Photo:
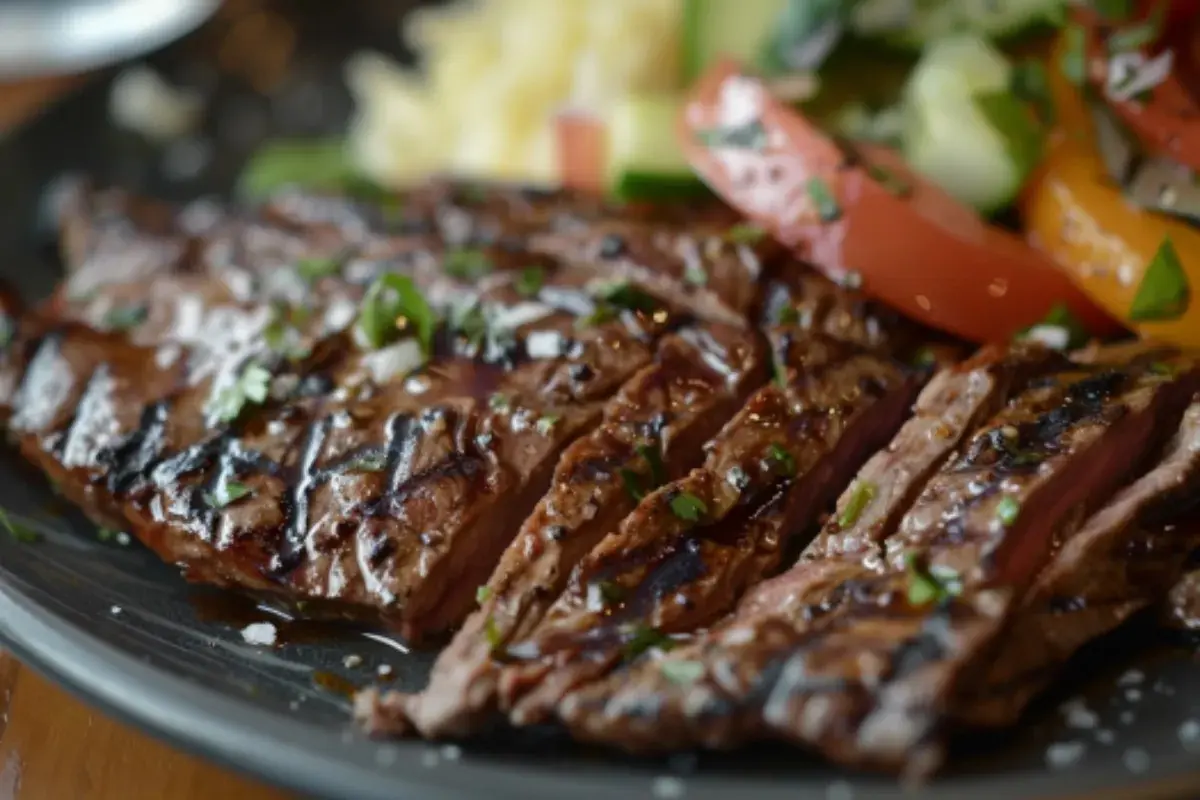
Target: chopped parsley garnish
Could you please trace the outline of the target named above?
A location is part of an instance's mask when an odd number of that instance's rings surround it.
[[[1004,527],[1009,527],[1015,523],[1020,511],[1020,503],[1016,498],[1010,495],[1006,495],[997,502],[995,510],[995,517]]]
[[[1177,252],[1169,237],[1165,237],[1147,268],[1129,311],[1129,319],[1138,322],[1171,320],[1179,318],[1187,311],[1190,301],[1190,287]]]
[[[1010,83],[1013,93],[1021,100],[1033,106],[1041,125],[1052,125],[1056,117],[1053,100],[1050,90],[1049,77],[1043,62],[1033,59],[1028,59],[1013,65]]]
[[[391,273],[382,275],[373,283],[364,296],[357,323],[357,330],[362,342],[372,349],[379,349],[390,343],[403,331],[408,331],[415,335],[427,355],[431,350],[436,319],[433,311],[412,280],[406,276]]]
[[[1041,159],[1045,135],[1045,131],[1034,118],[1025,102],[1012,92],[1005,89],[974,94],[972,98],[975,107],[983,116],[995,132],[1002,138],[1009,157],[1022,176]]]
[[[768,459],[778,464],[781,472],[788,477],[793,477],[796,473],[797,467],[794,457],[785,449],[777,443],[772,443],[768,449]]]
[[[214,492],[207,493],[205,499],[212,508],[223,508],[253,493],[252,489],[248,486],[235,480],[226,480],[218,486]]]
[[[1151,363],[1148,368],[1151,373],[1155,375],[1170,377],[1176,375],[1179,371],[1178,366],[1167,362],[1156,361]]]
[[[701,287],[706,285],[708,281],[708,276],[702,266],[695,264],[689,264],[685,269],[684,276],[684,280],[687,284]]]
[[[446,251],[443,257],[443,271],[450,276],[463,280],[475,281],[492,271],[492,262],[484,251],[473,248],[454,248]]]
[[[690,685],[702,678],[705,673],[705,668],[702,662],[693,660],[663,660],[660,665],[660,669],[664,677],[673,683],[680,685]]]
[[[8,511],[0,508],[0,524],[10,536],[15,540],[22,543],[32,543],[40,541],[43,538],[41,533],[27,525],[13,520]]]
[[[1065,304],[1059,303],[1049,311],[1042,321],[1018,333],[1017,338],[1022,340],[1031,339],[1036,340],[1056,349],[1076,349],[1086,344],[1089,338],[1088,330]],[[1054,338],[1062,341],[1060,345]]]
[[[625,491],[634,503],[640,502],[645,496],[645,491],[641,484],[641,476],[630,468],[619,468],[618,473],[621,478]]]
[[[961,593],[962,587],[960,578],[954,570],[940,566],[930,566],[914,551],[905,554],[905,564],[909,579],[908,590],[908,602],[914,606],[923,606],[934,603],[940,603]]]
[[[483,604],[491,595],[491,589],[486,585],[481,585],[477,587],[476,596],[476,600],[478,604]]]
[[[313,257],[302,259],[295,263],[296,273],[307,283],[314,283],[323,278],[339,274],[342,265],[339,260],[331,257]]]
[[[701,145],[711,148],[725,148],[751,150],[760,150],[765,147],[767,138],[765,128],[759,120],[755,120],[736,126],[718,127],[697,131],[694,139]]]
[[[485,622],[485,637],[492,651],[494,652],[500,649],[503,643],[503,636],[494,618],[489,615]]]
[[[97,529],[97,539],[102,542],[109,542],[115,539],[118,535],[118,531],[105,527]]]
[[[651,649],[655,648],[665,651],[669,650],[675,645],[675,641],[665,634],[652,627],[642,624],[638,624],[630,632],[629,638],[626,642],[624,648],[624,655],[627,660],[633,660]]]
[[[913,355],[910,360],[911,365],[918,368],[925,369],[936,365],[937,361],[936,355],[930,347],[926,346],[921,346]]]
[[[536,296],[541,290],[545,280],[545,270],[538,266],[530,266],[521,270],[514,282],[514,287],[520,296],[531,297]]]
[[[912,185],[893,170],[878,164],[868,164],[866,170],[869,177],[894,196],[901,197],[908,195],[912,190]]]
[[[1142,22],[1113,31],[1107,39],[1107,48],[1109,53],[1113,55],[1126,52],[1138,51],[1158,41],[1161,37],[1166,2],[1157,2],[1150,14]]]
[[[617,317],[616,310],[609,305],[601,303],[597,305],[593,312],[585,316],[579,318],[576,322],[576,327],[581,329],[604,324],[611,321]]]
[[[666,479],[666,471],[657,445],[641,443],[635,447],[635,452],[643,458],[647,463],[650,469],[650,477],[655,487],[662,485]]]
[[[624,587],[612,581],[603,580],[588,585],[589,607],[594,608],[598,605],[602,608],[610,608],[620,604],[626,599],[627,593]]]
[[[672,511],[677,518],[690,522],[696,522],[704,515],[708,513],[707,505],[699,497],[687,492],[680,492],[671,498],[670,505]]]
[[[106,331],[120,331],[129,330],[136,327],[146,320],[149,311],[145,305],[136,304],[125,306],[118,306],[111,309],[104,316],[102,326]]]
[[[789,377],[786,365],[780,360],[776,359],[773,363],[773,373],[774,381],[780,389],[786,389],[789,384]]]
[[[1063,49],[1059,64],[1059,68],[1068,81],[1077,86],[1082,86],[1086,80],[1086,33],[1083,27],[1078,24],[1072,23],[1067,26],[1063,33]]]
[[[818,176],[810,177],[807,183],[807,192],[821,220],[825,222],[831,222],[841,217],[841,209],[832,191],[826,182]]]
[[[800,319],[799,311],[794,305],[787,303],[780,307],[776,316],[776,324],[789,326],[798,324]]]
[[[487,315],[482,305],[476,301],[457,312],[457,317],[453,321],[453,327],[465,340],[471,347],[478,348],[484,344],[489,332],[489,323]]]
[[[263,332],[263,340],[271,351],[290,361],[302,360],[310,354],[310,350],[303,345],[298,327],[309,312],[305,307],[276,304],[273,310],[273,317]]]
[[[874,499],[877,489],[873,482],[860,480],[856,482],[850,497],[838,520],[839,525],[844,528],[855,524],[863,512]]]
[[[245,366],[240,374],[232,384],[223,388],[211,401],[209,410],[218,422],[229,423],[237,419],[248,404],[261,404],[266,401],[270,389],[271,373],[257,362],[250,362]]]
[[[754,244],[759,242],[765,238],[767,234],[764,228],[752,223],[740,223],[732,226],[725,232],[725,239],[729,242],[737,244]]]
[[[555,425],[561,419],[560,415],[554,414],[548,414],[540,417],[537,421],[535,427],[538,433],[544,436],[549,435]]]
[[[596,293],[597,297],[611,306],[632,311],[652,312],[658,309],[660,305],[654,298],[627,281],[618,281],[601,286]]]
[[[511,409],[510,399],[506,395],[499,393],[494,393],[488,397],[488,405],[490,409],[499,413],[508,413]]]

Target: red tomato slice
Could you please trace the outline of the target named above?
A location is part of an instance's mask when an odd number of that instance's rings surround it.
[[[914,318],[975,342],[1006,341],[1023,329],[1042,320],[1057,304],[1065,304],[1095,333],[1111,332],[1116,325],[1081,293],[1052,262],[1015,236],[990,226],[942,190],[914,175],[895,153],[879,147],[861,149],[862,160],[855,161],[825,133],[789,107],[773,99],[761,81],[727,61],[716,65],[696,84],[681,117],[679,135],[688,160],[714,191],[836,280],[861,279],[863,290]],[[892,177],[904,185],[902,192],[886,187]]]
[[[1106,33],[1110,35],[1114,29],[1103,24],[1096,14],[1081,10],[1076,14],[1087,33],[1088,76],[1117,116],[1126,124],[1148,149],[1170,157],[1196,170],[1200,169],[1200,105],[1188,87],[1188,62],[1193,54],[1189,50],[1195,46],[1195,18],[1180,17],[1181,10],[1172,5],[1170,18],[1182,33],[1167,36],[1169,44],[1174,46],[1174,61],[1171,74],[1142,97],[1125,100],[1114,100],[1105,90],[1108,72]],[[1142,48],[1143,54],[1152,58],[1149,48]]]

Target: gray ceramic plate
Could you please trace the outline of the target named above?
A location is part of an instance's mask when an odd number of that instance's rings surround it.
[[[779,748],[647,762],[573,747],[552,731],[502,735],[461,746],[370,742],[350,727],[344,684],[368,684],[386,663],[400,686],[415,688],[423,683],[430,657],[408,653],[387,636],[289,626],[262,610],[184,584],[177,574],[137,546],[100,541],[94,528],[57,502],[45,482],[12,455],[0,459],[0,504],[36,522],[44,537],[24,544],[0,535],[0,635],[22,658],[86,700],[188,749],[281,785],[318,796],[348,798],[580,797],[797,798],[895,797],[903,793],[892,781],[841,774],[799,753]],[[109,128],[105,120],[105,84],[100,80],[0,147],[0,271],[30,299],[45,295],[58,274],[38,199],[56,177],[78,171],[180,199],[227,189],[256,140],[279,133],[316,134],[340,128],[349,105],[337,83],[337,64],[354,43],[393,47],[395,5],[361,2],[353,16],[333,13],[331,3],[289,3],[301,23],[306,55],[271,102],[208,73],[189,59],[204,48],[202,38],[184,42],[155,59],[162,70],[210,90],[213,109],[205,130],[186,145],[204,157],[200,170],[180,171],[178,155]],[[1102,788],[1120,796],[1148,796],[1152,789],[1193,797],[1197,790],[1173,789],[1200,762],[1187,746],[1200,748],[1200,676],[1189,647],[1165,647],[1148,634],[1101,643],[1081,658],[1069,685],[1084,688],[1085,698],[1063,711],[1070,694],[1047,699],[1018,734],[996,740],[967,742],[947,774],[927,787],[928,797],[983,798],[1091,795]],[[286,643],[273,650],[246,644],[241,631],[254,621],[274,621]]]

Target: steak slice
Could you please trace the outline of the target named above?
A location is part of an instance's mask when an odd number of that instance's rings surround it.
[[[838,503],[838,510],[804,551],[798,565],[748,591],[731,619],[693,644],[676,648],[661,659],[641,661],[635,668],[579,690],[572,700],[576,711],[567,722],[580,738],[611,743],[633,750],[688,747],[697,744],[718,745],[737,737],[726,727],[738,723],[732,712],[713,724],[689,718],[688,682],[679,682],[678,675],[696,671],[698,665],[726,646],[731,652],[754,645],[747,641],[724,641],[723,629],[762,615],[809,618],[831,609],[817,604],[853,591],[854,582],[863,572],[862,562],[881,564],[880,544],[893,532],[923,486],[968,433],[992,415],[1034,377],[1064,365],[1064,357],[1035,344],[1011,349],[988,347],[967,362],[936,374],[918,397],[912,415],[888,445],[867,461]],[[863,501],[861,486],[871,486],[868,503]]]
[[[100,262],[81,236],[75,275],[94,270],[91,291],[78,296],[66,290],[29,319],[17,349],[29,355],[17,389],[5,397],[22,450],[62,484],[65,492],[109,525],[130,525],[137,536],[196,580],[374,608],[408,636],[417,637],[458,624],[474,605],[473,594],[546,487],[561,450],[597,423],[606,397],[649,361],[656,336],[680,322],[667,305],[635,289],[623,288],[627,305],[595,298],[586,287],[597,271],[501,247],[485,249],[490,271],[472,284],[448,269],[449,253],[435,241],[357,237],[350,248],[342,228],[282,227],[265,218],[209,220],[204,236],[190,239],[178,258],[142,280],[101,265],[119,262],[113,242]],[[363,354],[347,332],[366,284],[386,270],[410,275],[436,307],[465,296],[484,321],[480,333],[457,321],[437,335],[434,359],[415,375],[402,368],[404,343]],[[271,397],[228,424],[212,419],[211,402],[253,366],[270,371]],[[133,304],[140,312],[128,329],[103,330],[108,314]],[[532,293],[518,281],[532,262],[547,273]],[[333,261],[315,277],[301,275],[300,259]],[[131,222],[125,244],[136,251],[139,235]],[[283,312],[286,347],[274,339]]]
[[[702,447],[765,377],[765,355],[753,335],[722,327],[687,328],[662,340],[653,363],[634,376],[607,405],[601,426],[569,447],[559,462],[551,487],[508,548],[486,587],[480,589],[480,607],[466,622],[435,664],[430,685],[422,694],[407,698],[397,693],[366,701],[365,711],[374,730],[401,728],[407,715],[425,736],[463,735],[494,712],[497,668],[491,653],[529,632],[543,616],[577,562],[635,506],[637,498],[663,481],[675,479],[700,460]]]
[[[575,735],[614,742],[619,722],[638,732],[625,740],[647,750],[699,740],[707,746],[728,747],[756,738],[780,738],[811,746],[844,763],[889,768],[931,769],[939,760],[942,714],[961,664],[979,654],[1020,588],[1028,585],[1051,553],[1053,541],[1107,499],[1157,446],[1182,412],[1198,378],[1193,364],[1178,359],[1161,376],[1153,363],[1115,369],[1107,363],[1034,380],[1033,385],[971,437],[971,441],[934,476],[885,544],[886,557],[828,584],[827,600],[793,605],[788,613],[741,613],[692,646],[666,656],[658,671],[684,684],[669,689],[658,682],[623,693],[600,710],[588,709],[598,722],[589,727],[583,711],[571,719]],[[999,491],[1018,500],[1018,515],[1001,512],[1006,524],[995,517]],[[651,720],[634,722],[639,712]]]
[[[1200,403],[1193,402],[1161,462],[1120,492],[1063,545],[1020,603],[997,646],[978,660],[957,691],[950,712],[958,722],[974,726],[1013,725],[1030,700],[1051,682],[1055,673],[1083,644],[1115,629],[1134,614],[1160,601],[1180,576],[1192,551],[1200,544],[1200,526],[1193,517],[1200,502]]]
[[[833,488],[849,477],[869,452],[884,442],[902,422],[918,382],[889,360],[817,335],[805,336],[788,329],[773,332],[778,378],[787,388],[774,384],[758,391],[712,442],[705,466],[649,495],[578,567],[565,591],[533,634],[509,647],[505,655],[515,662],[501,674],[501,701],[518,725],[544,720],[568,692],[676,634],[690,632],[714,620],[730,608],[746,588],[776,569],[794,533],[810,524],[832,496]]]

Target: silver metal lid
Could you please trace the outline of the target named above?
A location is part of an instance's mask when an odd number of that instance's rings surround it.
[[[0,0],[0,79],[84,71],[152,51],[193,30],[216,10],[220,0]]]

